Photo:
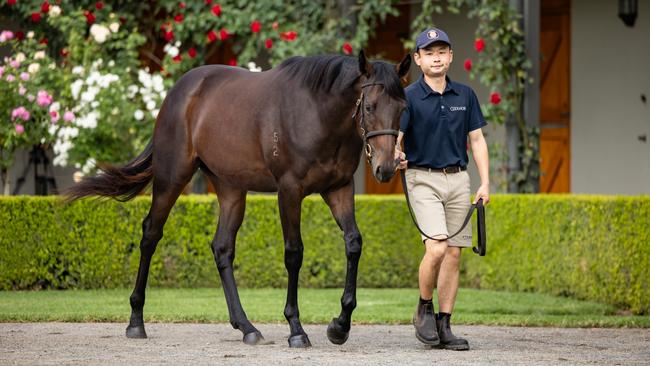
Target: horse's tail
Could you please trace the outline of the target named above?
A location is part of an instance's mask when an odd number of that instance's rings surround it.
[[[97,176],[83,178],[82,181],[63,191],[67,203],[83,197],[92,196],[100,196],[112,198],[122,202],[129,201],[147,187],[153,177],[152,161],[153,155],[153,143],[151,140],[144,151],[130,162],[123,166],[119,167],[108,165],[100,166],[100,172]]]

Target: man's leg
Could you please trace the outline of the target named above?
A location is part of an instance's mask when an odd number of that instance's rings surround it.
[[[436,284],[439,280],[439,274],[447,248],[447,240],[433,240],[427,239],[425,242],[425,253],[421,261],[419,268],[419,280],[420,298],[426,300],[432,299],[433,291]]]
[[[445,255],[447,243],[444,239],[440,241],[427,239],[425,242],[425,253],[421,261],[419,269],[419,276],[420,298],[416,311],[413,317],[413,321],[416,331],[416,338],[427,345],[438,345],[440,341],[438,334],[438,328],[436,323],[435,312],[432,300],[432,295],[434,286],[437,280],[439,271]]]
[[[448,247],[445,255],[441,264],[437,282],[439,306],[440,312],[437,317],[437,328],[440,340],[440,347],[447,349],[458,350],[469,350],[469,343],[465,339],[454,336],[450,327],[450,320],[456,298],[459,282],[459,275],[461,248],[457,247]]]
[[[439,311],[445,313],[452,313],[456,298],[459,282],[459,274],[461,250],[459,247],[446,247],[446,253],[442,261],[437,279],[437,283],[439,307]]]

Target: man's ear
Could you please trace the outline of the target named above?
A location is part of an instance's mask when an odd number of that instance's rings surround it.
[[[365,53],[362,48],[362,50],[360,50],[358,58],[359,70],[362,75],[369,76],[372,72],[372,66],[370,62],[366,59]]]
[[[409,71],[411,64],[411,58],[410,54],[407,54],[399,64],[395,66],[398,75],[400,79],[407,75]]]

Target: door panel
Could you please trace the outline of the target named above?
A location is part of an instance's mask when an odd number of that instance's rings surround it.
[[[541,55],[540,70],[540,167],[541,171],[540,184],[540,192],[545,193],[570,192],[570,184],[570,71],[570,4],[568,0],[542,1],[541,18],[540,51]]]

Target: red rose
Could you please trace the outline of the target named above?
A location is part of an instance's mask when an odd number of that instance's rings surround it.
[[[494,105],[496,105],[500,103],[501,102],[501,98],[500,93],[496,92],[492,92],[490,96],[490,102]]]
[[[165,40],[168,42],[172,41],[174,37],[173,31],[166,31],[164,35]]]
[[[254,33],[259,33],[262,27],[261,23],[257,20],[256,20],[252,22],[250,28],[251,26],[251,31]]]
[[[348,55],[352,54],[353,50],[352,46],[347,42],[345,42],[342,47],[343,52]]]
[[[472,66],[472,60],[469,58],[467,58],[464,62],[464,66],[465,70],[469,72],[471,70]]]
[[[16,39],[20,41],[24,40],[25,36],[25,33],[22,31],[17,31],[15,34]],[[15,0],[14,0],[14,4],[15,2]]]
[[[61,50],[60,53],[62,57],[67,57],[69,53],[69,51],[65,48]]]
[[[47,45],[48,43],[48,39],[44,37],[43,38],[39,40],[39,44],[42,44]]]
[[[92,12],[87,10],[85,11],[84,12],[84,16],[86,17],[87,21],[88,24],[92,24],[95,22],[96,18]]]
[[[184,18],[183,14],[177,14],[174,18],[175,22],[178,23],[182,23],[184,19]]]
[[[99,10],[103,9],[104,5],[105,4],[101,1],[97,1],[95,5],[96,9]]]
[[[237,66],[237,62],[236,58],[231,58],[229,61],[229,65],[232,66]]]
[[[124,16],[120,16],[119,19],[120,23],[123,25],[125,24],[127,20]]]
[[[481,52],[484,50],[485,44],[484,40],[481,38],[479,38],[475,40],[475,42],[474,46],[476,51],[480,53]]]
[[[212,0],[205,0],[205,4],[208,5],[210,5],[212,2]]]
[[[179,54],[171,59],[175,62],[177,62],[177,63],[182,61],[182,57],[181,54]]]
[[[229,38],[229,34],[230,35],[226,29],[224,28],[223,27],[220,31],[220,38],[223,42],[224,41]]]
[[[208,43],[209,43],[213,42],[217,40],[217,34],[212,30],[211,30],[207,32]]]
[[[48,1],[44,1],[41,6],[41,12],[44,13],[48,13],[50,8],[50,3],[49,5]]]
[[[183,9],[186,8],[186,3],[184,2],[180,2],[179,4],[179,8]]]
[[[267,49],[271,49],[273,45],[273,43],[272,39],[268,38],[265,42],[265,46]]]
[[[34,22],[40,22],[41,18],[41,14],[37,12],[35,12],[31,14],[31,20]]]
[[[7,4],[10,6],[15,5],[16,1],[17,0],[7,0]]]
[[[221,14],[221,7],[218,3],[211,8],[211,12],[216,16],[220,16]]]
[[[188,50],[188,54],[190,58],[195,58],[197,54],[197,53],[196,49],[192,47]]]
[[[279,28],[279,25],[277,21],[272,23],[272,27],[275,31],[276,30]]]
[[[284,32],[280,33],[280,38],[287,41],[292,41],[296,39],[298,34],[294,31],[287,31],[289,32]]]

